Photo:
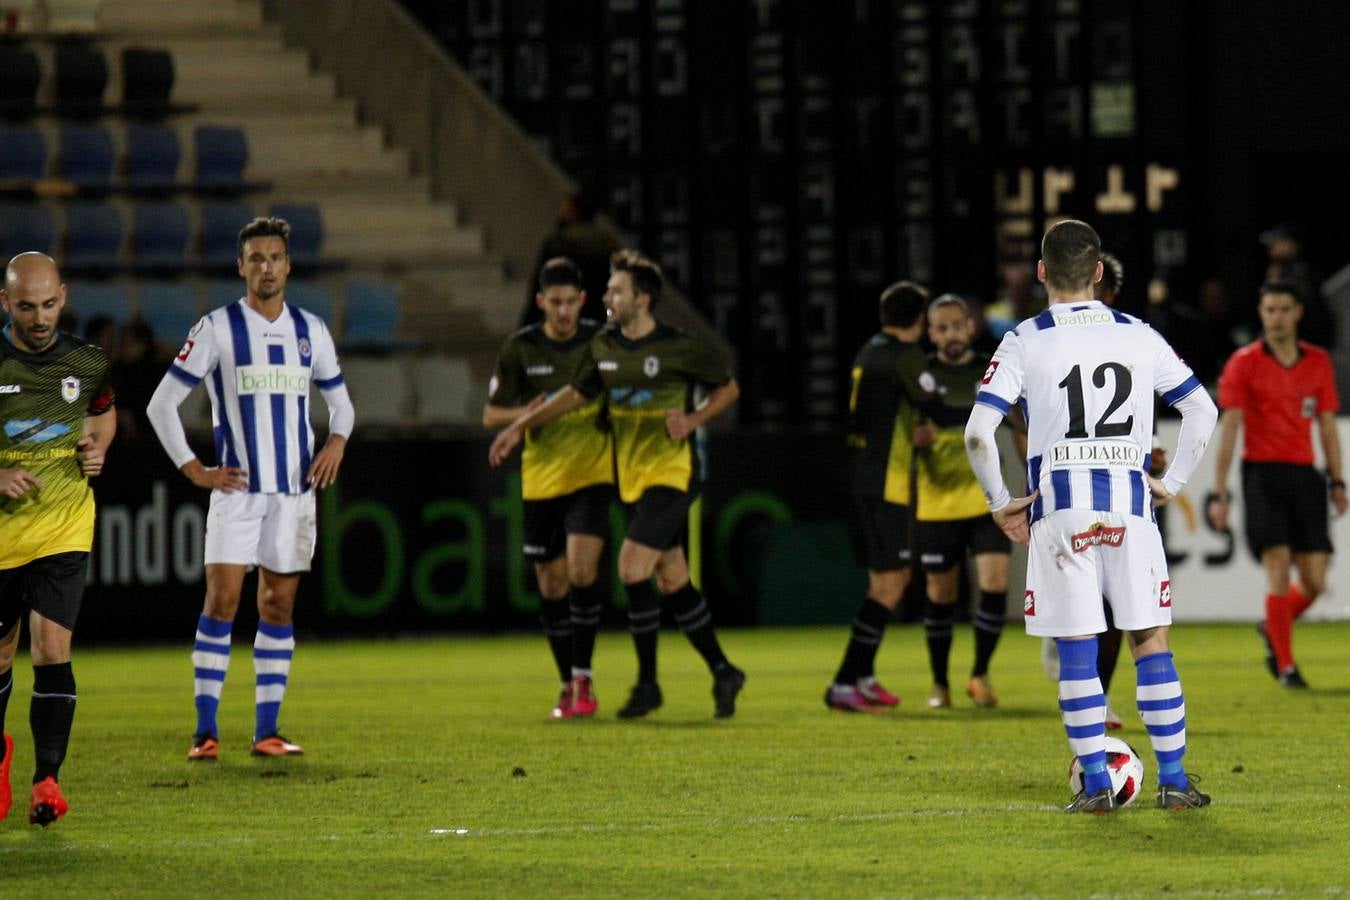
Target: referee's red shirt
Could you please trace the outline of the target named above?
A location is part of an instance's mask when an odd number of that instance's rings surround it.
[[[1263,339],[1236,350],[1225,366],[1219,380],[1219,407],[1243,409],[1245,437],[1242,459],[1256,462],[1277,462],[1311,465],[1314,461],[1310,425],[1320,412],[1338,412],[1338,400],[1331,361],[1325,350],[1305,342],[1298,342],[1299,354],[1294,364],[1288,368],[1279,362]]]

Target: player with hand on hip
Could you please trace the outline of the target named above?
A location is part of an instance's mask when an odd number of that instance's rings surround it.
[[[1161,336],[1145,323],[1093,300],[1092,287],[1102,274],[1100,238],[1087,223],[1066,219],[1046,231],[1036,274],[1049,290],[1049,309],[1021,323],[1004,337],[984,377],[964,435],[968,455],[996,522],[1012,539],[1029,544],[1024,610],[1027,633],[1055,638],[1060,657],[1059,702],[1068,740],[1084,771],[1084,787],[1067,807],[1068,812],[1107,813],[1117,808],[1105,755],[1105,700],[1097,670],[1097,635],[1105,629],[1102,594],[1110,594],[1116,623],[1128,634],[1137,674],[1136,699],[1158,762],[1156,805],[1171,810],[1209,805],[1182,763],[1186,745],[1184,698],[1167,639],[1173,601],[1164,550],[1152,509],[1180,491],[1200,461],[1217,419],[1217,409],[1197,378]],[[1028,497],[1013,499],[1003,481],[994,431],[1015,404],[1022,404],[1028,424]],[[1162,478],[1149,475],[1155,393],[1183,415],[1177,448]]]

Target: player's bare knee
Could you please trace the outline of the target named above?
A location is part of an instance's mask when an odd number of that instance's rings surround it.
[[[559,599],[567,596],[569,585],[566,569],[559,570],[553,567],[539,566],[536,571],[538,585],[541,596],[547,599]]]
[[[580,588],[587,588],[593,585],[598,579],[598,565],[578,565],[576,566],[569,566],[567,579],[570,586]]]
[[[233,621],[237,613],[239,602],[239,596],[237,591],[232,591],[224,586],[215,586],[208,584],[203,611],[205,615],[213,619],[224,621]]]

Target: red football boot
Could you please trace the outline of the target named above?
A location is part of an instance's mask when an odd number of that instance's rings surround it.
[[[49,777],[33,785],[29,810],[29,823],[45,827],[65,815],[69,808],[67,803],[55,778]]]
[[[593,680],[588,676],[583,675],[575,677],[572,682],[571,709],[573,717],[590,717],[594,715],[598,707],[598,702],[594,692]]]

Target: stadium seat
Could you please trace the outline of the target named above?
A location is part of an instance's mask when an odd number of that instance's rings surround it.
[[[394,357],[373,357],[353,355],[342,358],[342,370],[349,393],[366,426],[390,426],[408,423],[410,417],[409,413],[413,405],[411,383],[401,359]]]
[[[196,292],[191,284],[179,282],[141,281],[138,288],[137,309],[142,318],[150,325],[158,341],[168,345],[178,346],[200,317]]]
[[[42,132],[37,127],[21,126],[0,126],[0,179],[19,181],[36,181],[45,177],[48,163],[47,144]]]
[[[53,252],[56,235],[55,215],[50,207],[31,204],[1,204],[0,209],[0,247],[7,257],[26,251],[36,251],[49,254]]]
[[[126,181],[130,188],[144,190],[165,190],[173,188],[177,182],[177,172],[183,155],[176,130],[165,126],[131,124],[126,129]]]
[[[221,279],[212,279],[206,283],[206,307],[208,311],[232,304],[241,298],[246,291],[241,279]]]
[[[68,285],[67,306],[81,326],[94,316],[105,316],[119,326],[128,320],[131,314],[128,290],[120,285],[94,281],[70,281]]]
[[[204,264],[211,265],[232,265],[237,259],[237,233],[254,217],[252,208],[246,204],[236,203],[204,203],[201,207],[201,257]]]
[[[29,46],[22,44],[0,44],[0,116],[11,118],[29,118],[37,114],[37,95],[42,79],[42,69],[37,55]]]
[[[285,219],[291,225],[292,231],[289,242],[289,252],[293,262],[303,264],[315,262],[320,258],[324,234],[321,214],[319,205],[312,203],[281,203],[272,205],[267,214]]]
[[[132,207],[132,246],[137,266],[166,267],[180,267],[185,265],[189,235],[188,212],[182,204],[166,202],[162,203],[138,203]]]
[[[301,308],[318,316],[328,324],[331,332],[333,326],[333,302],[331,292],[327,285],[321,282],[314,282],[299,280],[292,280],[287,283],[285,291],[287,304]]]
[[[111,134],[104,126],[64,125],[59,129],[58,175],[81,188],[107,189],[111,183],[115,154]]]
[[[127,47],[122,50],[121,57],[122,85],[122,109],[125,114],[151,117],[165,115],[173,110],[170,98],[175,78],[173,58],[167,50],[149,48]]]
[[[66,207],[66,225],[65,229],[66,247],[64,262],[67,267],[92,269],[111,269],[121,264],[121,248],[125,230],[120,212],[117,207],[107,203],[73,202]]]
[[[246,136],[241,128],[217,126],[197,126],[194,130],[194,145],[196,161],[195,179],[198,187],[238,189],[244,186],[243,172],[248,162],[248,152]]]
[[[344,315],[343,346],[372,349],[391,349],[401,344],[394,336],[400,313],[397,286],[391,282],[352,278],[347,281],[344,299]]]
[[[58,115],[79,117],[97,115],[103,111],[103,97],[108,81],[108,68],[106,58],[97,46],[83,41],[58,43],[55,50],[55,83],[54,106]]]
[[[461,424],[478,418],[470,409],[478,400],[469,364],[461,358],[442,356],[419,356],[414,363],[413,382],[416,398],[417,417],[419,424]]]

